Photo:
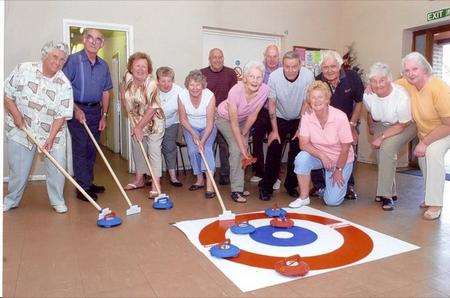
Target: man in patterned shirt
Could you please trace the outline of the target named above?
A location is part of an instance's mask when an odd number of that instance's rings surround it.
[[[42,62],[19,64],[7,78],[4,85],[5,94],[4,99],[5,108],[8,113],[5,121],[9,170],[8,195],[4,198],[3,212],[18,207],[26,185],[36,151],[36,145],[30,142],[22,129],[26,127],[36,138],[42,147],[48,151],[63,167],[66,163],[66,121],[72,117],[73,111],[73,97],[71,84],[61,70],[69,54],[68,46],[63,43],[47,42],[41,50]],[[65,177],[46,157],[45,161],[47,189],[50,203],[57,213],[63,213],[67,212],[63,193]]]

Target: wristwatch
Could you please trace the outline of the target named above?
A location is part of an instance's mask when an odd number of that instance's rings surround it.
[[[108,115],[107,112],[103,112],[102,116],[106,118],[107,118]]]
[[[352,121],[349,122],[350,126],[356,127],[357,125],[358,124]]]
[[[335,171],[336,170],[340,172],[342,172],[343,169],[339,167],[335,167]]]

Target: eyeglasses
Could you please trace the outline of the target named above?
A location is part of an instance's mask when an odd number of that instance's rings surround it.
[[[103,39],[99,37],[95,38],[95,37],[89,34],[87,34],[86,38],[90,43],[97,44],[102,44],[104,40]]]

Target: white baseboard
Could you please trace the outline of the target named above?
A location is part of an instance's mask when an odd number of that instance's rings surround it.
[[[29,177],[29,181],[45,181],[46,179],[46,175],[32,175]],[[9,180],[9,176],[3,178],[3,182],[8,182]]]

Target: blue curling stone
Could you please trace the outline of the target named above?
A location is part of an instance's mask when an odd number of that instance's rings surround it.
[[[252,225],[246,222],[242,222],[244,223],[241,223],[231,226],[230,230],[235,234],[249,234],[254,232],[256,228]]]
[[[153,208],[156,209],[170,209],[173,207],[173,203],[169,198],[168,196],[162,196],[164,197],[155,198],[155,202],[153,204]]]
[[[280,208],[267,208],[269,209],[265,209],[265,214],[269,217],[280,217],[285,216],[287,212],[284,209]]]
[[[107,216],[102,219],[97,220],[97,225],[100,227],[105,228],[109,228],[117,226],[121,224],[122,222],[122,221],[119,217],[115,216],[112,216],[110,217]]]
[[[210,252],[212,256],[220,258],[230,258],[234,257],[238,255],[240,251],[238,247],[234,245],[230,244],[217,244],[210,248]]]

